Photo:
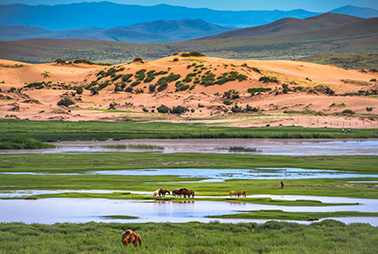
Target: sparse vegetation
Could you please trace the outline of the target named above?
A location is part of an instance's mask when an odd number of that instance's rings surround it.
[[[63,106],[67,107],[71,105],[73,105],[76,103],[73,100],[68,97],[65,97],[63,98],[57,102],[58,107],[59,106]]]
[[[188,52],[186,53],[182,53],[181,56],[184,57],[205,57],[205,55],[199,52]]]
[[[250,88],[246,91],[252,95],[250,96],[254,96],[257,93],[262,93],[267,91],[271,91],[272,89],[270,88],[259,87],[255,88]]]
[[[260,77],[259,80],[260,82],[267,83],[279,83],[278,79],[276,77],[262,76],[264,77]]]

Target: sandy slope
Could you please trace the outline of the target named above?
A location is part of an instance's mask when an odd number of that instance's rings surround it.
[[[145,89],[143,94],[134,94],[123,92],[114,92],[114,85],[110,85],[104,89],[97,95],[93,95],[86,89],[82,95],[71,96],[73,90],[61,88],[63,85],[78,86],[84,86],[97,79],[96,74],[103,69],[107,70],[112,67],[81,64],[59,64],[51,63],[34,65],[5,60],[0,60],[0,117],[14,117],[33,120],[102,120],[113,121],[120,117],[132,117],[136,116],[152,120],[163,115],[155,113],[143,113],[143,108],[150,110],[163,104],[171,107],[180,105],[195,109],[194,113],[189,112],[180,117],[169,115],[165,119],[176,122],[185,121],[186,116],[197,117],[206,117],[218,115],[227,115],[227,119],[205,120],[209,122],[229,122],[233,125],[242,126],[264,126],[269,123],[273,125],[331,126],[374,127],[378,127],[378,120],[374,117],[349,117],[330,115],[334,113],[349,109],[361,114],[367,113],[365,107],[373,107],[372,114],[378,114],[378,97],[350,96],[331,96],[321,93],[297,92],[282,93],[281,83],[288,83],[290,88],[300,86],[313,88],[318,85],[328,86],[338,94],[349,92],[356,92],[361,89],[365,90],[378,89],[378,83],[369,81],[378,78],[378,73],[348,70],[332,66],[319,65],[310,63],[289,61],[257,61],[251,60],[245,61],[214,58],[186,58],[178,57],[180,61],[173,61],[178,56],[159,59],[153,62],[121,64],[125,69],[120,74],[134,73],[141,69],[163,71],[182,75],[180,80],[194,69],[186,67],[193,63],[202,64],[204,69],[202,74],[210,70],[218,76],[226,72],[236,71],[247,76],[248,80],[240,82],[236,81],[207,87],[197,84],[193,90],[189,91],[175,92],[175,82],[169,83],[168,89],[160,92],[149,93],[148,89],[149,83],[142,83],[133,88]],[[223,92],[233,89],[240,92],[241,96],[233,101],[244,108],[246,104],[260,108],[261,112],[268,114],[281,113],[286,110],[308,110],[324,112],[327,116],[317,117],[302,116],[281,118],[273,117],[264,119],[248,117],[247,121],[242,113],[232,117],[224,113],[225,108],[232,108],[223,104]],[[76,101],[76,109],[57,106],[57,102],[65,95]],[[276,91],[263,93],[252,97],[246,90],[252,87],[269,87]],[[23,88],[28,83],[43,81],[50,84],[51,88],[35,89]],[[264,83],[257,81],[262,75],[277,77],[280,83]],[[116,109],[124,112],[106,111],[112,101],[117,103]],[[21,92],[9,92],[12,87],[18,89],[22,88]],[[252,67],[258,68],[263,74],[254,71]],[[150,83],[155,84],[160,75]],[[359,81],[345,83],[341,80]],[[134,111],[129,113],[125,111]]]

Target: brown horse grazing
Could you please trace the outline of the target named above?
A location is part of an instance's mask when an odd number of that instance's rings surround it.
[[[238,197],[243,196],[246,198],[246,192],[244,191],[238,191]]]
[[[167,193],[170,195],[171,193],[167,190],[164,188],[165,189],[160,189],[159,192],[159,197],[163,196],[164,198]]]
[[[142,243],[141,237],[136,233],[134,232],[130,229],[126,230],[125,231],[122,235],[122,239],[121,242],[127,247],[128,244],[133,243],[136,248],[139,242],[139,247],[141,247]]]
[[[238,191],[230,191],[230,197],[231,199],[234,195],[234,197],[238,196]]]
[[[176,195],[180,197],[182,196],[182,194],[180,190],[178,189],[176,189],[172,191],[172,196],[176,196]]]
[[[192,196],[192,198],[194,198],[195,192],[192,190],[188,190],[188,195],[189,193],[188,197]]]

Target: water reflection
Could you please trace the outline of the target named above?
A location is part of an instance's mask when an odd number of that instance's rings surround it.
[[[295,139],[186,139],[182,140],[178,139],[147,139],[145,140],[132,140],[110,141],[70,141],[58,142],[52,143],[58,147],[54,149],[22,150],[1,150],[0,154],[37,153],[77,153],[110,152],[151,152],[151,150],[119,149],[111,149],[102,147],[108,145],[147,145],[160,146],[164,147],[163,153],[181,153],[185,152],[194,153],[228,153],[228,150],[223,150],[219,148],[239,147],[252,148],[262,151],[258,154],[275,155],[378,155],[378,140],[374,139],[364,140],[333,140]]]
[[[288,212],[324,212],[345,211],[378,212],[378,200],[343,198],[334,197],[330,201],[337,201],[345,203],[359,203],[362,205],[335,206],[321,207],[305,207],[266,205],[246,203],[240,203],[183,200],[182,202],[159,201],[155,202],[147,201],[116,200],[100,199],[75,199],[57,198],[34,200],[0,200],[0,222],[14,222],[35,223],[52,224],[60,222],[82,223],[91,221],[100,222],[121,222],[125,223],[166,222],[187,222],[192,221],[209,222],[215,220],[205,217],[211,215],[235,214],[241,211],[279,209]],[[374,226],[378,226],[378,217],[363,218],[334,218],[338,220],[350,223],[357,222],[366,222]],[[215,219],[224,222],[229,222],[233,223],[242,222],[264,222],[264,220],[224,219]],[[134,216],[138,219],[112,219],[104,216]],[[327,200],[327,197],[309,197],[313,199]],[[287,196],[279,196],[285,200]],[[287,197],[289,199],[295,198],[293,197]]]

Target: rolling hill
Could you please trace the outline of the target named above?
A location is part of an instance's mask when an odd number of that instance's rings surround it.
[[[60,38],[83,39],[106,40],[127,42],[140,43],[171,42],[176,42],[200,37],[211,34],[216,34],[236,29],[232,27],[227,27],[211,24],[201,20],[189,20],[167,21],[160,20],[152,22],[137,24],[131,26],[110,28],[110,29],[92,27],[88,28],[55,31],[32,27],[23,26],[19,25],[0,27],[0,40],[6,41],[41,38]]]
[[[291,34],[270,34],[262,36],[256,36],[214,39],[194,40],[172,43],[136,44],[110,41],[55,39],[38,39],[9,42],[0,41],[0,58],[34,63],[51,62],[59,58],[70,60],[79,59],[85,59],[102,62],[119,63],[132,60],[136,57],[141,57],[148,60],[160,58],[176,52],[193,51],[199,51],[209,56],[215,56],[236,59],[296,59],[313,55],[341,53],[378,53],[378,18],[362,19],[357,18],[355,22],[338,24],[315,30]],[[327,19],[328,23],[330,15],[324,15]],[[327,23],[317,20],[318,23]]]
[[[287,18],[276,21],[272,23],[266,25],[235,30],[216,35],[199,38],[199,40],[204,39],[221,39],[226,38],[249,37],[253,36],[276,35],[282,35],[293,34],[318,30],[328,27],[341,24],[351,23],[363,20],[362,18],[355,17],[347,15],[328,13],[304,19]]]
[[[350,5],[348,5],[335,9],[331,10],[330,12],[334,13],[345,14],[349,15],[354,16],[365,18],[369,18],[378,17],[378,10],[372,8],[368,8],[358,7]]]

